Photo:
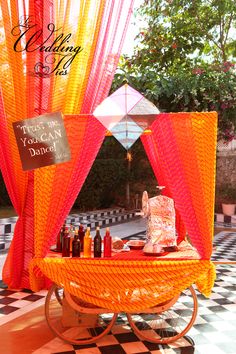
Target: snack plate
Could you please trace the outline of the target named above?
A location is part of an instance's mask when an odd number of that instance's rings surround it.
[[[166,254],[167,252],[162,251],[162,252],[155,253],[149,252],[143,252],[144,255],[149,256],[153,256],[153,257],[157,256],[161,256]]]
[[[126,244],[125,243],[122,249],[113,249],[112,247],[112,252],[117,253],[121,252],[125,252],[130,251],[130,247]]]

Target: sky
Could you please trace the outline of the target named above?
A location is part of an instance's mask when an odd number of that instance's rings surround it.
[[[133,13],[131,16],[131,17],[128,28],[127,33],[122,50],[122,54],[125,54],[132,55],[134,49],[135,43],[135,38],[138,34],[140,31],[141,24],[141,20],[137,20],[134,16],[134,10]],[[142,3],[145,0],[134,0],[134,9],[139,7]],[[136,24],[134,23],[135,21],[136,23]]]

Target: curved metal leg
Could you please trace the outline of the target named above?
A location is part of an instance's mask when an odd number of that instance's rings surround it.
[[[185,335],[193,325],[197,315],[198,303],[197,297],[195,291],[191,285],[189,288],[181,293],[176,301],[170,301],[171,306],[168,306],[168,302],[164,304],[167,309],[160,313],[160,305],[151,309],[144,313],[127,313],[127,317],[129,321],[130,325],[133,330],[141,339],[149,341],[149,342],[167,344],[177,340]]]
[[[88,309],[90,314],[86,313],[86,308],[81,307],[84,312],[80,312],[72,307],[66,300],[62,288],[54,284],[49,290],[45,302],[45,314],[48,325],[54,334],[63,340],[71,344],[75,344],[80,345],[92,343],[100,339],[110,331],[116,320],[118,314],[110,313],[97,313],[95,308],[92,309],[94,310]]]

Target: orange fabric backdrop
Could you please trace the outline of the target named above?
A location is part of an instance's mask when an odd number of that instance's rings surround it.
[[[87,166],[84,165],[84,170],[87,174],[101,142],[104,131],[101,127],[93,131],[93,140],[88,132],[92,118],[65,118],[65,124],[69,135],[73,136],[71,150],[76,149],[76,154],[73,158],[73,167],[69,164],[48,167],[29,172],[23,172],[11,123],[49,112],[61,111],[64,115],[91,114],[95,108],[108,94],[117,64],[134,1],[114,0],[41,0],[13,0],[10,2],[1,0],[0,15],[2,30],[0,40],[1,55],[0,60],[0,88],[0,131],[1,135],[0,148],[4,161],[0,161],[0,167],[13,204],[19,216],[10,250],[3,271],[3,279],[11,288],[30,288],[28,266],[36,251],[43,256],[56,237],[56,233],[71,207],[75,198],[74,191],[79,192],[75,182],[81,187],[85,177],[79,170],[79,163],[87,157]],[[39,49],[46,40],[49,47],[57,37],[57,34],[71,35],[68,40],[73,47],[81,47],[82,51],[74,59],[66,75],[46,74],[52,69],[54,61],[62,57],[55,55],[47,58],[47,52]],[[25,50],[26,44],[37,29],[42,34],[30,43],[38,50]],[[89,138],[93,148],[91,154],[82,156],[79,151],[84,151],[85,145]],[[50,23],[55,25],[56,32],[47,40],[49,31],[48,27]],[[75,124],[77,131],[73,133],[69,123],[78,119]],[[21,39],[14,51],[14,44],[22,33]],[[62,173],[65,175],[65,183],[57,175]],[[61,188],[61,192],[57,195],[58,205],[54,192]],[[73,198],[63,200],[70,192]],[[53,219],[47,220],[47,212]],[[82,182],[78,182],[79,175]],[[94,128],[99,126],[95,123]]]

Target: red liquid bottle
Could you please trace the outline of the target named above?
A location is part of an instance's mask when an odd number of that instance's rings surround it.
[[[96,230],[96,234],[94,238],[94,257],[96,258],[100,258],[101,256],[102,239],[100,233],[99,227],[97,227]]]
[[[106,233],[104,237],[104,257],[111,257],[112,243],[112,238],[110,234],[109,228],[106,228]]]
[[[84,239],[85,233],[83,225],[80,224],[79,228],[79,232],[77,233],[79,233],[80,247],[81,252],[85,251],[84,250]]]
[[[68,228],[66,228],[66,229],[63,236],[62,241],[62,257],[70,257],[70,237]]]

